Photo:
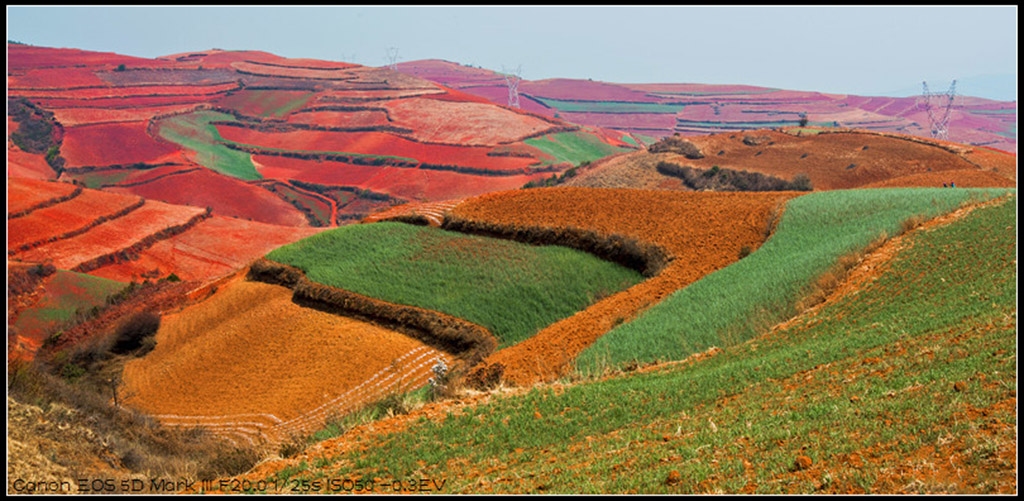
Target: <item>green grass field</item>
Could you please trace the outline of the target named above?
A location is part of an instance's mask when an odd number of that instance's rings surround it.
[[[584,373],[593,373],[634,360],[642,362],[678,360],[715,346],[721,347],[740,343],[756,335],[769,326],[792,317],[800,300],[808,294],[817,278],[831,267],[843,255],[859,251],[884,233],[894,235],[899,232],[902,222],[916,215],[935,216],[957,208],[963,202],[1004,193],[1008,190],[952,190],[937,188],[910,188],[905,189],[847,190],[812,193],[789,201],[774,235],[753,254],[674,293],[633,320],[610,331],[581,353],[577,360],[577,368]]]
[[[1005,462],[1016,451],[1016,197],[998,207],[981,209],[952,224],[912,234],[909,247],[895,257],[878,279],[791,327],[689,364],[597,381],[536,389],[519,396],[496,396],[490,403],[449,414],[442,422],[422,418],[407,430],[367,440],[342,455],[287,469],[276,478],[313,481],[327,477],[399,479],[446,478],[445,493],[468,492],[692,493],[696,492],[815,493],[889,490],[990,492],[1006,475],[1015,489],[1015,464]],[[948,461],[956,467],[948,478],[898,473]],[[814,465],[805,471],[793,471],[796,457],[807,456]],[[968,409],[992,409],[983,416],[964,417]],[[931,454],[932,447],[958,457]],[[955,485],[958,470],[966,486]],[[812,198],[806,208],[821,207]],[[675,470],[675,483],[665,482]]]
[[[216,121],[235,121],[234,117],[229,114],[213,111],[203,110],[187,114],[170,117],[160,121],[157,130],[160,137],[197,153],[196,161],[202,165],[215,171],[244,180],[252,180],[262,178],[253,165],[249,154],[228,148],[219,142],[225,141],[211,122]]]
[[[581,131],[552,134],[526,140],[525,143],[535,147],[554,158],[554,160],[544,161],[543,166],[565,162],[576,165],[584,161],[593,161],[609,155],[629,150],[624,148],[614,147],[603,142],[594,135]]]
[[[394,303],[410,305],[442,312],[482,325],[496,336],[501,347],[514,344],[533,335],[540,329],[585,308],[598,299],[639,282],[643,277],[634,271],[569,248],[554,246],[532,246],[505,240],[474,236],[400,223],[384,222],[349,226],[327,231],[275,250],[267,255],[268,259],[300,268],[314,281]]]

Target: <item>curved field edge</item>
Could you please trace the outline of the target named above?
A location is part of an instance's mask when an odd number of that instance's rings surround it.
[[[903,222],[914,217],[931,218],[953,210],[963,203],[991,198],[1006,193],[1005,189],[918,189],[845,190],[813,193],[789,201],[776,231],[764,245],[751,255],[674,293],[632,321],[613,329],[580,354],[576,361],[577,370],[588,375],[628,363],[678,360],[715,346],[720,347],[740,343],[799,313],[801,302],[813,292],[816,279],[827,271],[843,256],[860,252],[875,240],[899,233]]]
[[[510,241],[457,233],[435,228],[388,222],[350,226],[327,231],[268,253],[267,259],[299,268],[313,281],[389,302],[433,310],[464,319],[487,328],[499,339],[499,346],[509,346],[528,338],[552,323],[584,309],[596,300],[638,283],[642,277],[636,272],[573,249],[556,246],[532,246]]]
[[[422,417],[401,431],[325,442],[268,479],[299,483],[337,476],[378,480],[378,485],[402,478],[446,478],[445,492],[633,492],[654,493],[739,492],[773,493],[942,492],[1014,492],[1016,488],[1016,299],[1015,260],[1016,196],[993,207],[980,208],[951,224],[905,234],[906,246],[881,267],[880,275],[857,293],[843,295],[792,325],[752,341],[699,356],[689,361],[595,382],[537,388],[524,395],[497,397],[482,405],[456,410],[435,421]]]
[[[234,116],[223,112],[210,110],[200,110],[194,112],[166,117],[154,122],[151,129],[155,131],[154,136],[172,143],[195,153],[196,162],[214,171],[244,180],[255,180],[263,177],[256,169],[249,154],[226,147],[226,142],[211,121],[235,120]]]

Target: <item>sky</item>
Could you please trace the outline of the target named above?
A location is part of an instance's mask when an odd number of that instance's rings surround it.
[[[208,49],[260,50],[286,57],[343,61],[372,66],[386,66],[388,47],[398,48],[398,62],[425,59],[440,59],[496,70],[521,66],[523,79],[578,78],[620,83],[700,83],[741,84],[843,94],[905,96],[920,93],[922,80],[934,91],[945,91],[956,78],[958,93],[1003,100],[1016,100],[1017,46],[1017,6],[849,6],[845,7],[761,6],[556,6],[552,7],[486,6],[196,7],[88,7],[8,6],[8,40],[43,46],[76,48],[149,58]]]

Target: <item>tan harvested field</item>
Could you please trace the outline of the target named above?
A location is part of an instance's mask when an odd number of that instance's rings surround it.
[[[180,426],[203,426],[226,435],[258,442],[261,436],[271,442],[283,441],[292,433],[316,430],[330,414],[354,410],[360,405],[378,400],[393,392],[406,391],[425,384],[438,357],[451,364],[453,358],[404,335],[362,322],[295,305],[291,290],[285,287],[237,279],[221,288],[207,300],[162,319],[154,351],[126,364],[121,394],[126,403],[155,416],[164,424]]]

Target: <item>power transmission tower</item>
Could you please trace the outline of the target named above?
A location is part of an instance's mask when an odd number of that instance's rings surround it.
[[[397,67],[398,49],[397,47],[387,47],[386,51],[388,62],[388,68],[394,71],[397,71]]]
[[[923,87],[922,100],[922,104],[928,116],[930,133],[932,138],[940,139],[944,140],[948,139],[948,125],[955,98],[955,92],[956,80],[953,80],[948,90],[942,94],[934,93],[930,92],[926,81],[922,82]],[[932,97],[938,97],[941,109],[941,113],[932,103]]]
[[[514,71],[510,72],[506,71],[504,67],[502,69],[508,88],[509,93],[508,102],[508,106],[514,108],[520,108],[520,105],[518,91],[518,85],[521,79],[522,68],[520,64]]]

